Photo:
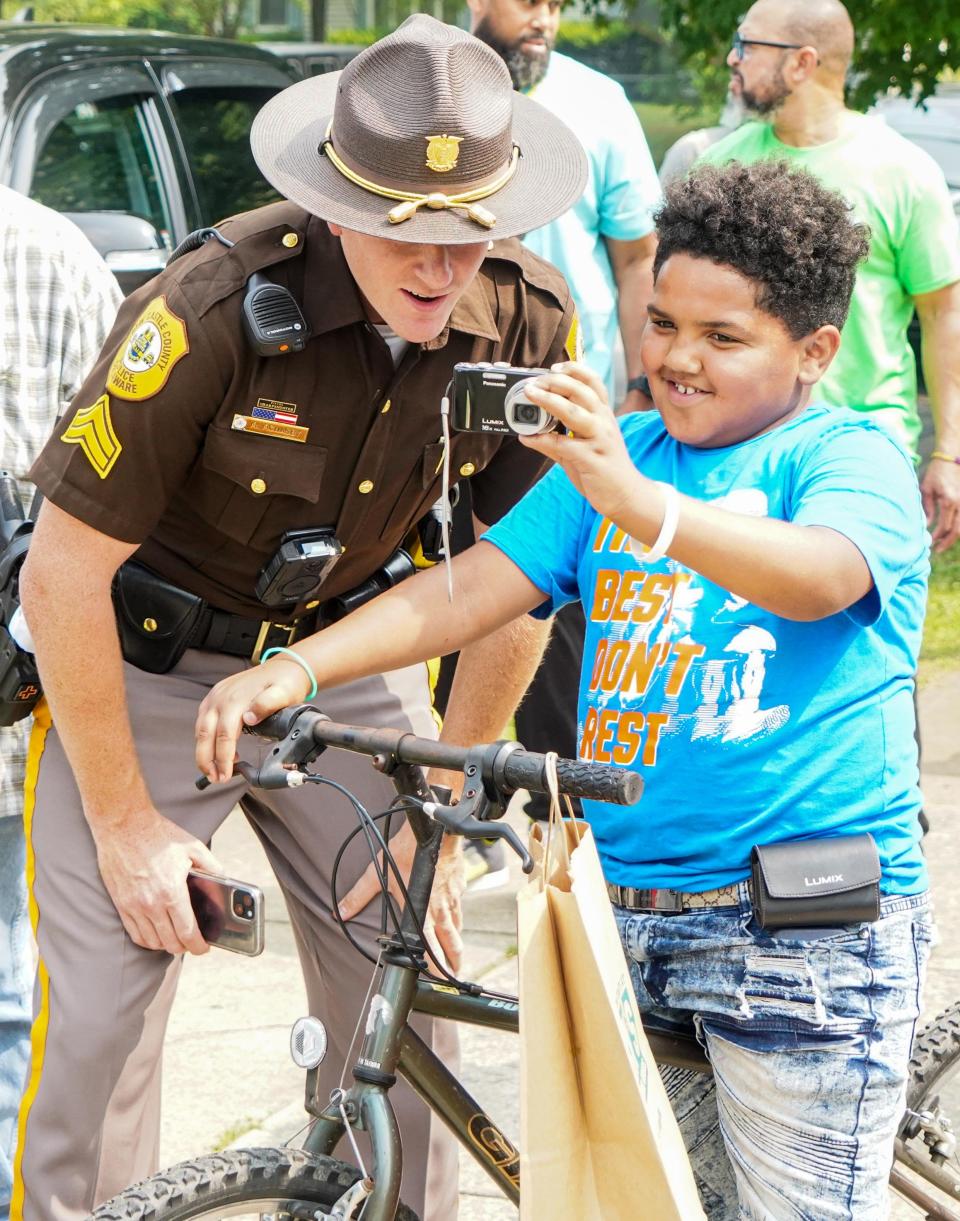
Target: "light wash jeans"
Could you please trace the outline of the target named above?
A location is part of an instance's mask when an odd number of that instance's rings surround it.
[[[883,896],[878,922],[827,929],[791,930],[775,936],[756,926],[745,882],[737,905],[662,916],[614,908],[644,1021],[653,1029],[695,1031],[713,1064],[713,1078],[670,1067],[661,1072],[688,1149],[704,1207],[711,1221],[879,1221],[889,1215],[888,1177],[895,1133],[902,1111],[908,1059],[933,931],[927,896]]]
[[[23,824],[20,818],[0,816],[0,1221],[7,1221],[12,1183],[12,1167],[19,1106],[29,1054],[33,968],[25,876],[25,850]]]

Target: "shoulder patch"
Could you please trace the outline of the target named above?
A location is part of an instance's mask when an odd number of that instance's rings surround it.
[[[159,296],[149,303],[135,323],[111,364],[107,379],[107,389],[121,399],[140,401],[152,397],[161,391],[177,362],[190,351],[185,322],[171,310],[164,296]]]
[[[95,403],[76,412],[73,419],[61,436],[63,443],[80,445],[84,454],[100,478],[106,479],[113,467],[122,449],[113,427],[110,415],[109,395],[103,394]]]
[[[564,345],[564,350],[569,360],[578,362],[583,360],[583,338],[578,316],[574,313],[566,341]]]

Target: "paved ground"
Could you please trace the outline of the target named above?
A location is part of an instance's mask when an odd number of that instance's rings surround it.
[[[267,949],[260,958],[251,960],[219,952],[187,962],[167,1041],[162,1157],[165,1164],[231,1144],[270,1144],[291,1137],[302,1123],[302,1075],[290,1061],[287,1049],[289,1026],[305,1010],[294,950],[283,905],[260,849],[240,818],[234,818],[220,834],[214,847],[236,877],[259,882],[267,893]],[[960,996],[960,945],[954,931],[960,924],[960,893],[954,885],[960,869],[960,833],[954,823],[960,811],[960,736],[957,732],[960,688],[960,671],[937,680],[921,692],[921,716],[924,733],[924,790],[933,828],[926,845],[933,875],[941,942],[935,951],[927,995],[929,1017]],[[496,892],[466,897],[467,976],[479,976],[500,989],[515,989],[513,885]],[[514,1036],[466,1029],[463,1044],[465,1083],[515,1140],[519,1128],[516,1102],[517,1050]],[[471,1165],[463,1166],[461,1180],[463,1221],[513,1221],[517,1215]],[[907,1221],[920,1215],[905,1205],[895,1213],[896,1221]]]

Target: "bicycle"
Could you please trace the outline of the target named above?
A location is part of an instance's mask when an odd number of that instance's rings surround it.
[[[388,1094],[400,1073],[512,1203],[519,1204],[519,1151],[407,1023],[412,1012],[509,1032],[519,1031],[518,1000],[454,978],[434,959],[443,975],[428,974],[424,923],[442,835],[506,839],[529,873],[534,863],[512,827],[496,822],[515,790],[549,791],[547,758],[507,741],[465,749],[399,732],[336,724],[308,704],[275,714],[250,732],[277,741],[260,767],[236,765],[250,784],[266,788],[323,780],[306,769],[329,746],[371,755],[373,765],[392,778],[399,798],[378,820],[403,809],[418,843],[408,883],[404,885],[375,819],[355,803],[373,857],[386,893],[388,869],[393,869],[405,904],[399,917],[392,905],[393,931],[383,934],[369,997],[364,1038],[352,1070],[353,1084],[325,1101],[316,1097],[316,1069],[322,1058],[323,1028],[315,1018],[299,1019],[290,1045],[297,1063],[306,1069],[306,1108],[312,1120],[301,1148],[231,1150],[181,1163],[127,1189],[95,1210],[89,1221],[195,1221],[225,1217],[255,1217],[267,1221],[419,1221],[400,1200],[401,1142]],[[911,1058],[906,1110],[897,1135],[890,1187],[924,1211],[928,1221],[960,1221],[960,1211],[943,1200],[960,1201],[960,1167],[950,1113],[960,1107],[960,1000],[917,1033]],[[639,775],[615,767],[572,760],[555,761],[559,791],[632,805],[643,790]],[[710,1066],[695,1039],[647,1031],[657,1062],[709,1073]],[[459,805],[447,806],[427,784],[423,767],[463,771],[466,780]],[[372,1172],[366,1171],[353,1129],[367,1131],[372,1151]],[[332,1156],[345,1137],[351,1142],[357,1165]]]

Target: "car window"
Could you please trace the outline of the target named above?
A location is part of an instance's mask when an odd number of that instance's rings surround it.
[[[169,241],[171,223],[153,143],[149,136],[143,105],[139,99],[126,97],[82,102],[48,130],[36,161],[29,190],[30,196],[57,211],[75,213],[116,211],[133,214],[147,220]]]
[[[253,158],[249,143],[249,131],[256,113],[277,90],[269,88],[227,88],[218,86],[180,89],[173,97],[172,104],[196,186],[201,213],[205,223],[274,202],[282,197],[262,178]]]
[[[333,54],[325,55],[311,56],[307,62],[308,73],[312,76],[320,75],[342,69],[348,61],[346,56]]]

